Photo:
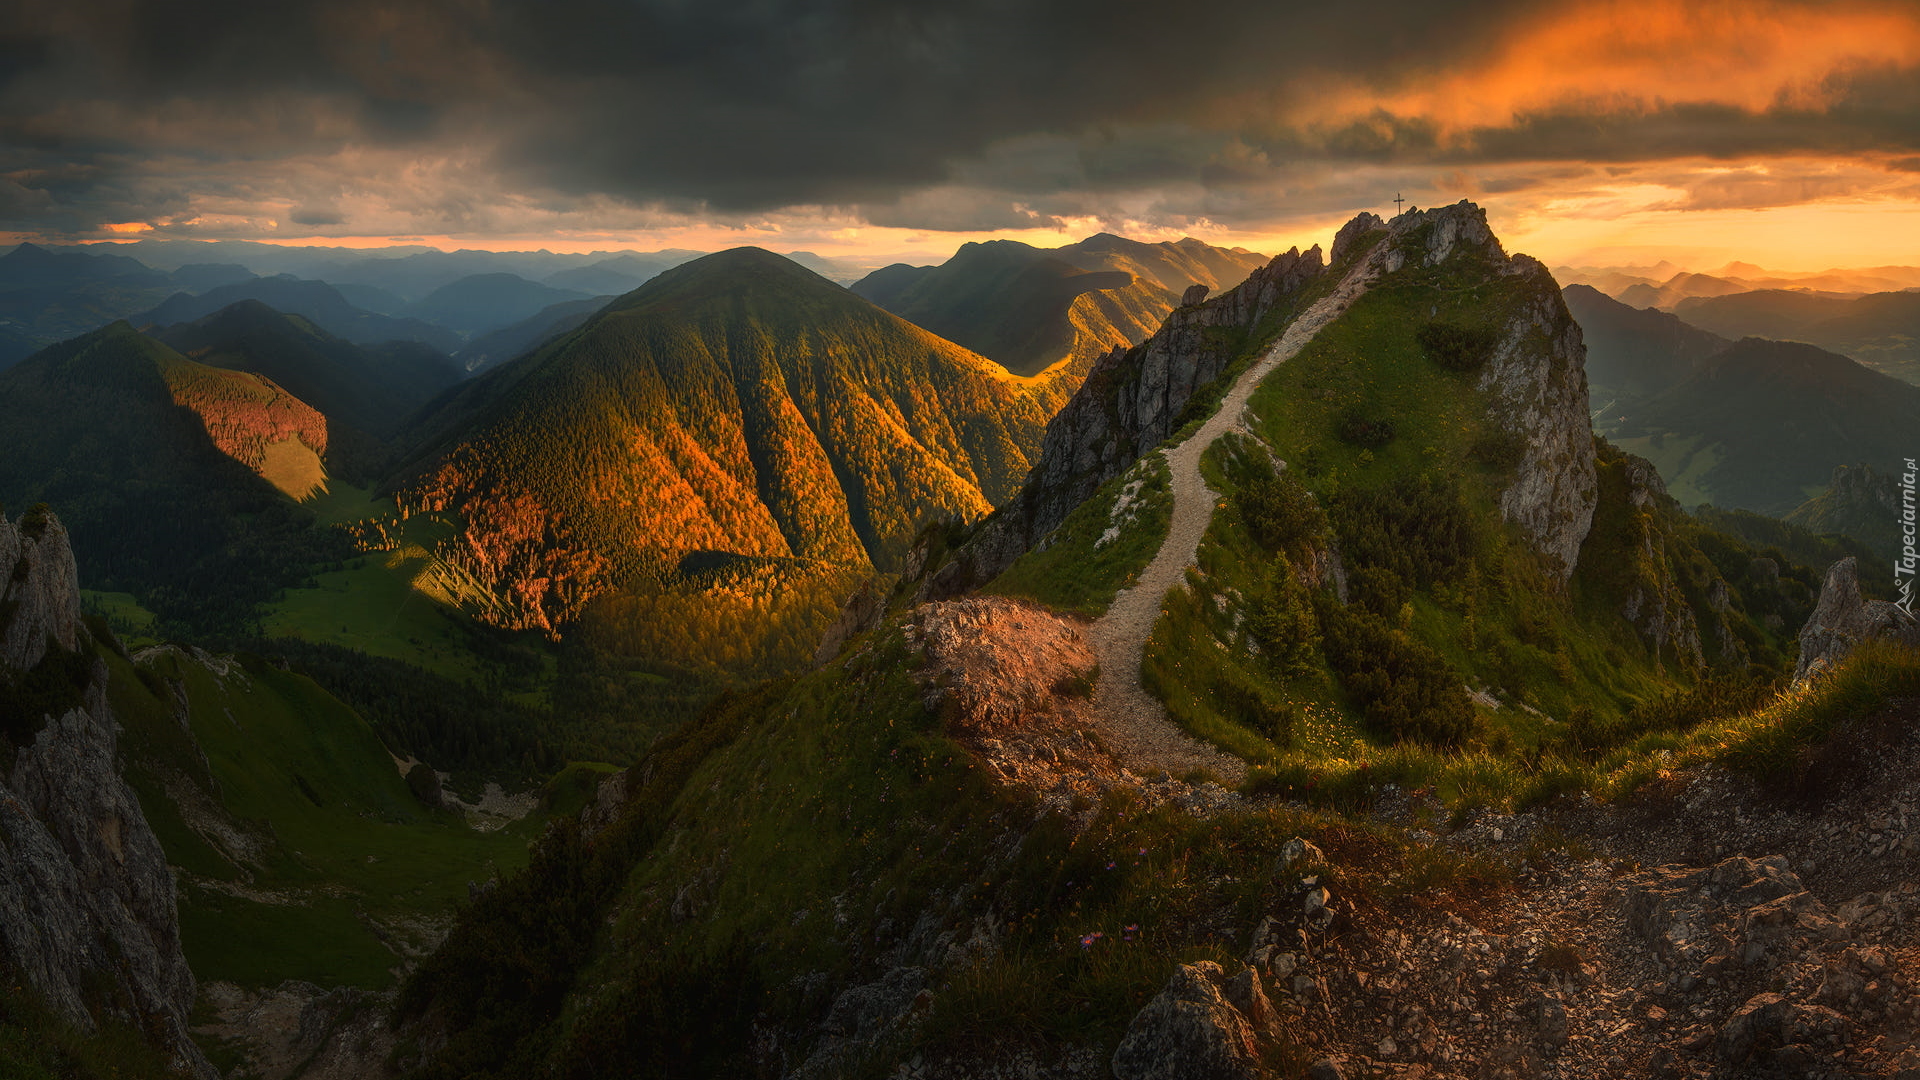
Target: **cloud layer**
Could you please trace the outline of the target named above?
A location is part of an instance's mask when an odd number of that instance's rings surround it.
[[[1920,17],[1911,6],[1831,0],[1534,4],[1513,0],[1335,5],[1287,0],[1227,0],[1184,14],[1145,0],[841,0],[764,0],[724,6],[683,0],[282,0],[16,0],[0,13],[0,231],[91,237],[130,222],[178,235],[472,235],[761,222],[785,217],[956,232],[1060,226],[1081,221],[1253,231],[1350,209],[1360,183],[1435,197],[1457,191],[1536,201],[1575,187],[1678,184],[1666,198],[1678,210],[1908,195],[1920,155]]]

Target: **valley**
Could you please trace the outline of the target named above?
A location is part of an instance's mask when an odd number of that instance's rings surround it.
[[[1100,236],[1061,249],[968,245],[945,267],[887,267],[848,286],[755,247],[519,277],[451,264],[424,276],[229,280],[34,353],[0,373],[0,498],[16,512],[0,535],[4,714],[20,823],[0,857],[48,882],[104,872],[101,852],[147,843],[140,886],[171,984],[112,957],[130,937],[74,898],[36,911],[67,945],[0,934],[36,994],[0,1004],[0,1049],[36,1045],[38,1075],[295,1077],[916,1076],[1218,1077],[1716,1074],[1750,1066],[1897,1077],[1911,1057],[1911,784],[1920,629],[1896,607],[1883,497],[1920,391],[1816,345],[1720,335],[1576,284],[1505,248],[1478,205],[1352,217],[1328,246],[1278,255]],[[124,790],[113,825],[46,785],[62,738],[82,739]],[[90,982],[36,982],[58,947]],[[1845,783],[1840,762],[1871,743],[1877,764]],[[391,309],[343,320],[335,300]],[[455,360],[442,333],[486,349]]]

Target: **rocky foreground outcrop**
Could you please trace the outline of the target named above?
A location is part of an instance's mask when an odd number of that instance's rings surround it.
[[[163,852],[116,760],[118,725],[106,696],[107,668],[90,654],[91,640],[81,621],[77,578],[65,531],[51,514],[35,509],[15,527],[0,519],[0,567],[9,573],[0,612],[0,689],[14,713],[32,706],[39,716],[14,715],[8,733],[11,768],[0,788],[0,971],[26,982],[62,1017],[86,1031],[108,1018],[128,1022],[150,1034],[184,1069],[201,1078],[217,1075],[187,1035],[196,986],[180,947],[174,883]]]
[[[1865,600],[1859,589],[1856,560],[1850,556],[1835,563],[1827,573],[1815,610],[1799,633],[1800,653],[1793,679],[1798,685],[1838,662],[1867,640],[1885,639],[1920,647],[1920,622],[1889,601]]]

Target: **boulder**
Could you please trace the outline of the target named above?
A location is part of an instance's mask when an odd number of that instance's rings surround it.
[[[1253,1026],[1228,996],[1233,984],[1217,963],[1205,961],[1179,967],[1161,991],[1133,1020],[1112,1061],[1114,1080],[1254,1080],[1272,1075],[1263,1065]],[[1257,977],[1247,985],[1257,988]]]

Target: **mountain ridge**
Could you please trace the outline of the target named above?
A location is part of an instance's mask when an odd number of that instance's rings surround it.
[[[606,305],[576,330],[459,388],[420,420],[421,436],[393,488],[406,511],[457,512],[466,520],[460,550],[487,579],[521,592],[525,624],[548,629],[581,613],[591,598],[637,578],[673,579],[685,558],[703,551],[757,559],[797,559],[856,570],[896,564],[927,515],[980,516],[1017,487],[1043,423],[1023,384],[996,365],[905,322],[784,257],[745,247],[682,264]],[[558,438],[568,465],[557,473],[534,448]],[[645,535],[611,516],[618,513],[654,523]],[[503,519],[491,515],[508,502],[519,508]]]

